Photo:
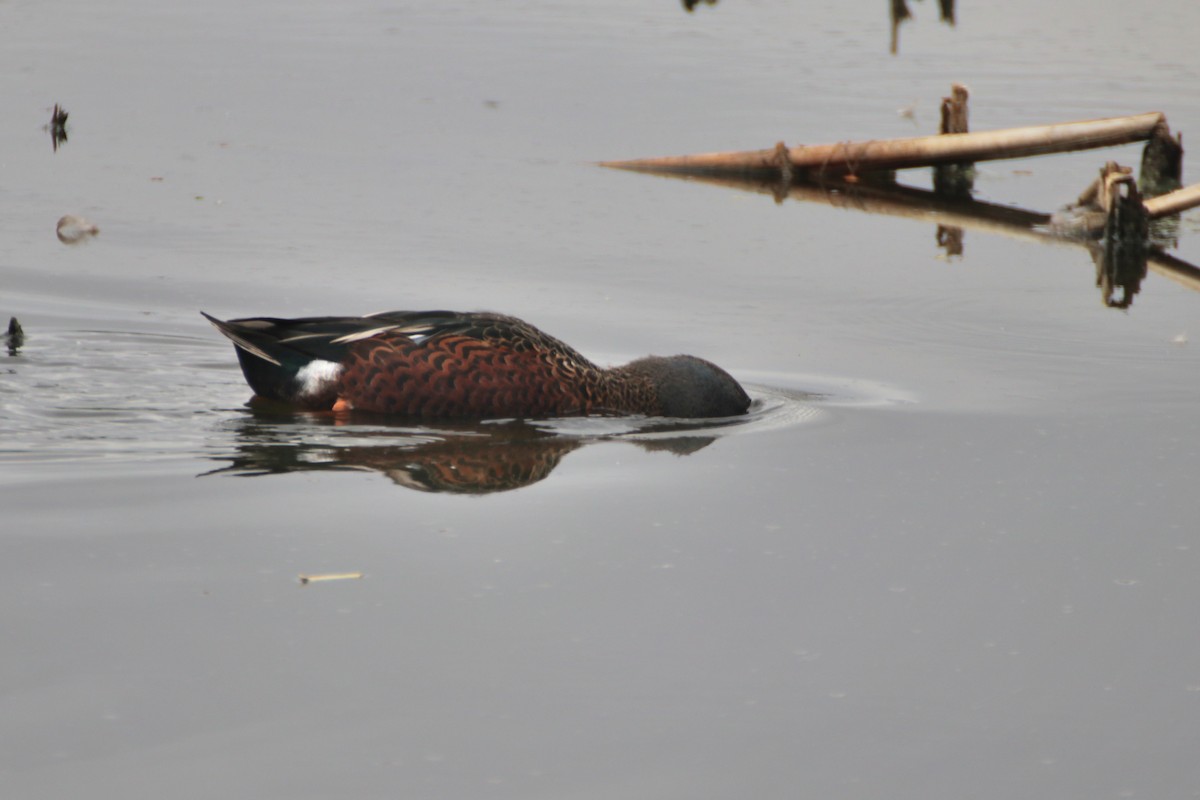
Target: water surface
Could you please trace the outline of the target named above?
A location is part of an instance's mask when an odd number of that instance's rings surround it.
[[[917,2],[893,57],[886,9],[727,0],[686,13],[678,3],[148,3],[124,0],[102,4],[2,4],[0,82],[9,101],[0,128],[0,314],[20,317],[28,339],[0,362],[0,591],[6,658],[0,661],[0,776],[14,796],[327,797],[1183,797],[1200,792],[1200,648],[1195,637],[1200,296],[1152,272],[1126,312],[1104,307],[1087,250],[967,230],[960,256],[939,248],[935,223],[597,168],[596,160],[910,135],[930,131],[951,81],[969,84],[976,130],[1161,110],[1186,140],[1200,129],[1196,5],[960,4],[954,28]],[[424,425],[255,414],[230,346],[198,316],[352,314],[384,308],[494,309],[523,317],[603,363],[687,351],[719,363],[747,384],[758,405],[747,421],[681,426],[626,419]],[[1137,166],[1139,148],[981,165],[979,198],[1045,213],[1074,198],[1108,157]],[[100,235],[69,248],[54,235],[64,213],[94,220]],[[1180,219],[1174,257],[1200,264],[1195,211]],[[46,125],[56,101],[70,112],[67,141],[54,150]],[[298,575],[362,571],[364,578],[300,586]]]

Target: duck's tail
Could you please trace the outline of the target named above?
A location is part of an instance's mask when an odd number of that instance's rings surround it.
[[[255,339],[263,340],[265,334],[261,332],[256,332],[248,325],[239,323],[251,322],[251,320],[239,321],[223,321],[201,311],[201,314],[239,349],[277,366],[281,366],[282,362],[261,345],[256,343]],[[265,340],[261,343],[270,347],[270,340]]]
[[[329,409],[336,400],[336,387],[347,345],[334,340],[346,334],[349,325],[346,318],[312,318],[289,320],[270,318],[254,318],[223,321],[201,311],[202,315],[234,344],[244,376],[257,396],[281,403],[309,409]]]

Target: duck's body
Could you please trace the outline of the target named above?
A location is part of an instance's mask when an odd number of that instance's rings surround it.
[[[235,344],[244,375],[257,396],[304,410],[354,410],[427,418],[484,418],[576,416],[594,414],[637,414],[689,418],[730,416],[745,413],[751,401],[737,381],[714,364],[692,356],[648,357],[617,368],[600,368],[569,346],[519,319],[498,314],[441,311],[413,312],[396,311],[360,317],[259,318],[224,321],[203,315]]]

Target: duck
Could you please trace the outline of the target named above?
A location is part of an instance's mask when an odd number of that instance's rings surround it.
[[[692,355],[649,356],[615,367],[600,367],[570,346],[520,319],[495,312],[393,311],[357,316],[327,316],[286,319],[266,317],[221,320],[202,311],[202,315],[233,343],[245,379],[255,394],[250,403],[263,402],[300,411],[362,412],[428,419],[534,418],[629,415],[689,419],[731,417],[746,414],[752,400],[733,376],[713,363]]]

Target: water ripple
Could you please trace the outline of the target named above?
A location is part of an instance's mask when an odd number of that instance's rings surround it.
[[[5,408],[1,419],[0,462],[23,463],[68,460],[138,461],[152,457],[209,458],[232,452],[250,441],[277,447],[416,447],[450,438],[509,436],[511,420],[467,424],[419,424],[375,418],[340,420],[313,414],[258,415],[236,404],[248,394],[234,360],[219,358],[226,350],[221,343],[193,337],[105,330],[43,332],[31,338],[18,354],[0,362],[0,400]],[[639,417],[598,417],[542,420],[520,423],[538,434],[585,442],[626,439],[660,447],[676,441],[759,433],[818,422],[837,407],[912,401],[893,389],[860,381],[814,376],[752,373],[747,387],[754,404],[745,416],[713,420],[668,420]]]

